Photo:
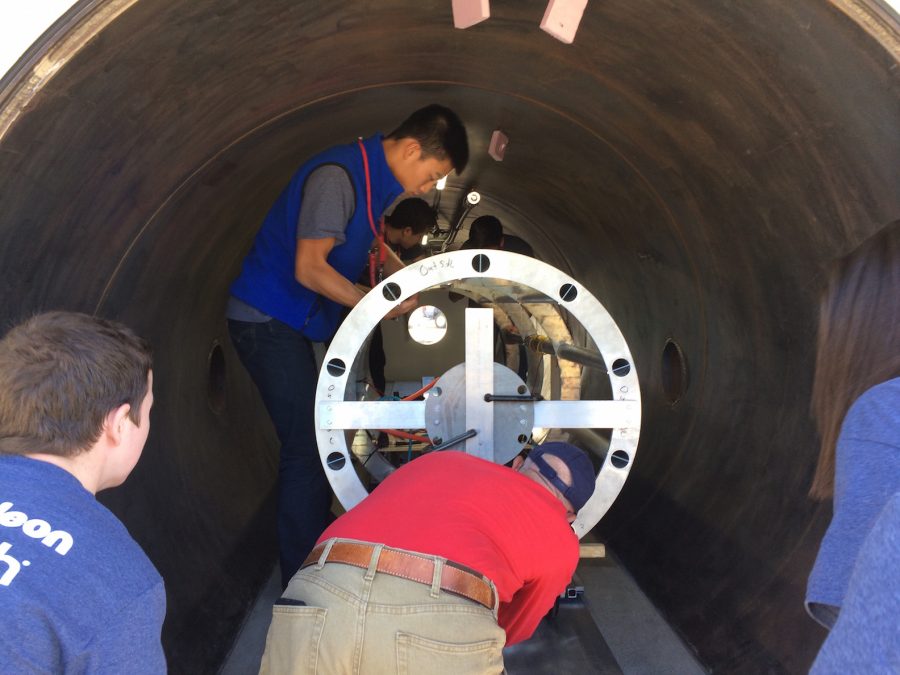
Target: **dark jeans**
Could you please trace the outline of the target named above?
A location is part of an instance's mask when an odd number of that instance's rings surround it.
[[[282,588],[286,586],[331,520],[331,491],[318,453],[314,422],[314,401],[318,374],[312,344],[304,335],[275,319],[260,323],[238,321],[229,319],[228,324],[231,339],[241,360],[257,387],[272,421],[281,445],[280,451],[277,511]]]

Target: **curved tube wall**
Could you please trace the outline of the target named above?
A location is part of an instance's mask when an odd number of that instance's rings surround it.
[[[805,580],[831,509],[805,498],[817,450],[808,410],[817,295],[826,264],[900,213],[900,99],[897,26],[887,14],[866,14],[874,0],[755,2],[615,0],[589,4],[574,44],[563,45],[538,29],[545,2],[494,3],[492,19],[464,31],[453,29],[449,0],[384,1],[96,0],[80,2],[0,82],[0,285],[3,325],[35,310],[63,307],[118,317],[152,339],[156,349],[157,406],[146,454],[126,486],[101,497],[122,517],[166,577],[170,607],[164,638],[174,673],[215,670],[273,561],[274,438],[253,387],[233,356],[222,317],[228,287],[266,209],[298,162],[320,148],[379,130],[387,132],[411,110],[435,100],[456,108],[469,127],[475,159],[444,195],[445,207],[475,184],[484,198],[471,215],[494,213],[549,261],[585,283],[610,311],[627,337],[642,379],[644,422],[639,457],[621,497],[601,526],[603,536],[705,664],[719,672],[805,672],[824,636],[802,612]],[[671,337],[684,352],[691,386],[674,405],[663,391],[663,349]],[[497,127],[511,138],[502,164],[486,156],[487,140]],[[218,341],[224,349],[224,372],[210,384],[209,355]]]

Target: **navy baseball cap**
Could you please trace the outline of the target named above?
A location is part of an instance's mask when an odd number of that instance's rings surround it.
[[[596,483],[596,475],[591,461],[585,452],[571,444],[563,442],[549,442],[534,447],[527,457],[532,460],[542,475],[561,492],[564,497],[571,503],[577,513],[590,498],[593,493]],[[568,486],[564,483],[550,464],[543,459],[543,455],[551,455],[560,459],[567,465],[572,477],[572,485]]]

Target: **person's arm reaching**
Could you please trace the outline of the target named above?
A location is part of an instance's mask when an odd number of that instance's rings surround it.
[[[303,190],[303,201],[298,220],[295,259],[295,278],[297,282],[316,293],[347,307],[354,307],[365,294],[329,264],[327,258],[333,248],[344,243],[346,236],[345,230],[355,208],[355,195],[349,176],[344,168],[336,165],[325,165],[310,173]],[[411,298],[394,308],[387,316],[391,318],[414,308],[417,302]]]
[[[326,260],[335,243],[334,237],[324,239],[298,239],[295,260],[295,279],[302,285],[319,294],[347,307],[353,307],[364,297],[364,292],[334,269]],[[417,296],[411,296],[387,313],[386,318],[393,318],[414,309],[417,304]]]
[[[363,292],[328,263],[327,258],[335,244],[335,238],[325,238],[321,239],[298,239],[295,258],[295,279],[303,286],[342,305],[349,307],[355,306],[363,296]]]
[[[401,261],[399,257],[390,247],[384,244],[386,251],[386,256],[384,266],[384,276],[386,277],[403,268],[407,265]]]

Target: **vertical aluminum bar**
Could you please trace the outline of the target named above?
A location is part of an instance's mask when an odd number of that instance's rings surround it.
[[[493,393],[493,338],[494,330],[493,311],[489,309],[466,308],[466,428],[476,430],[477,435],[466,440],[466,453],[493,461],[493,442],[494,438],[493,419],[493,404],[484,400],[485,394]]]

